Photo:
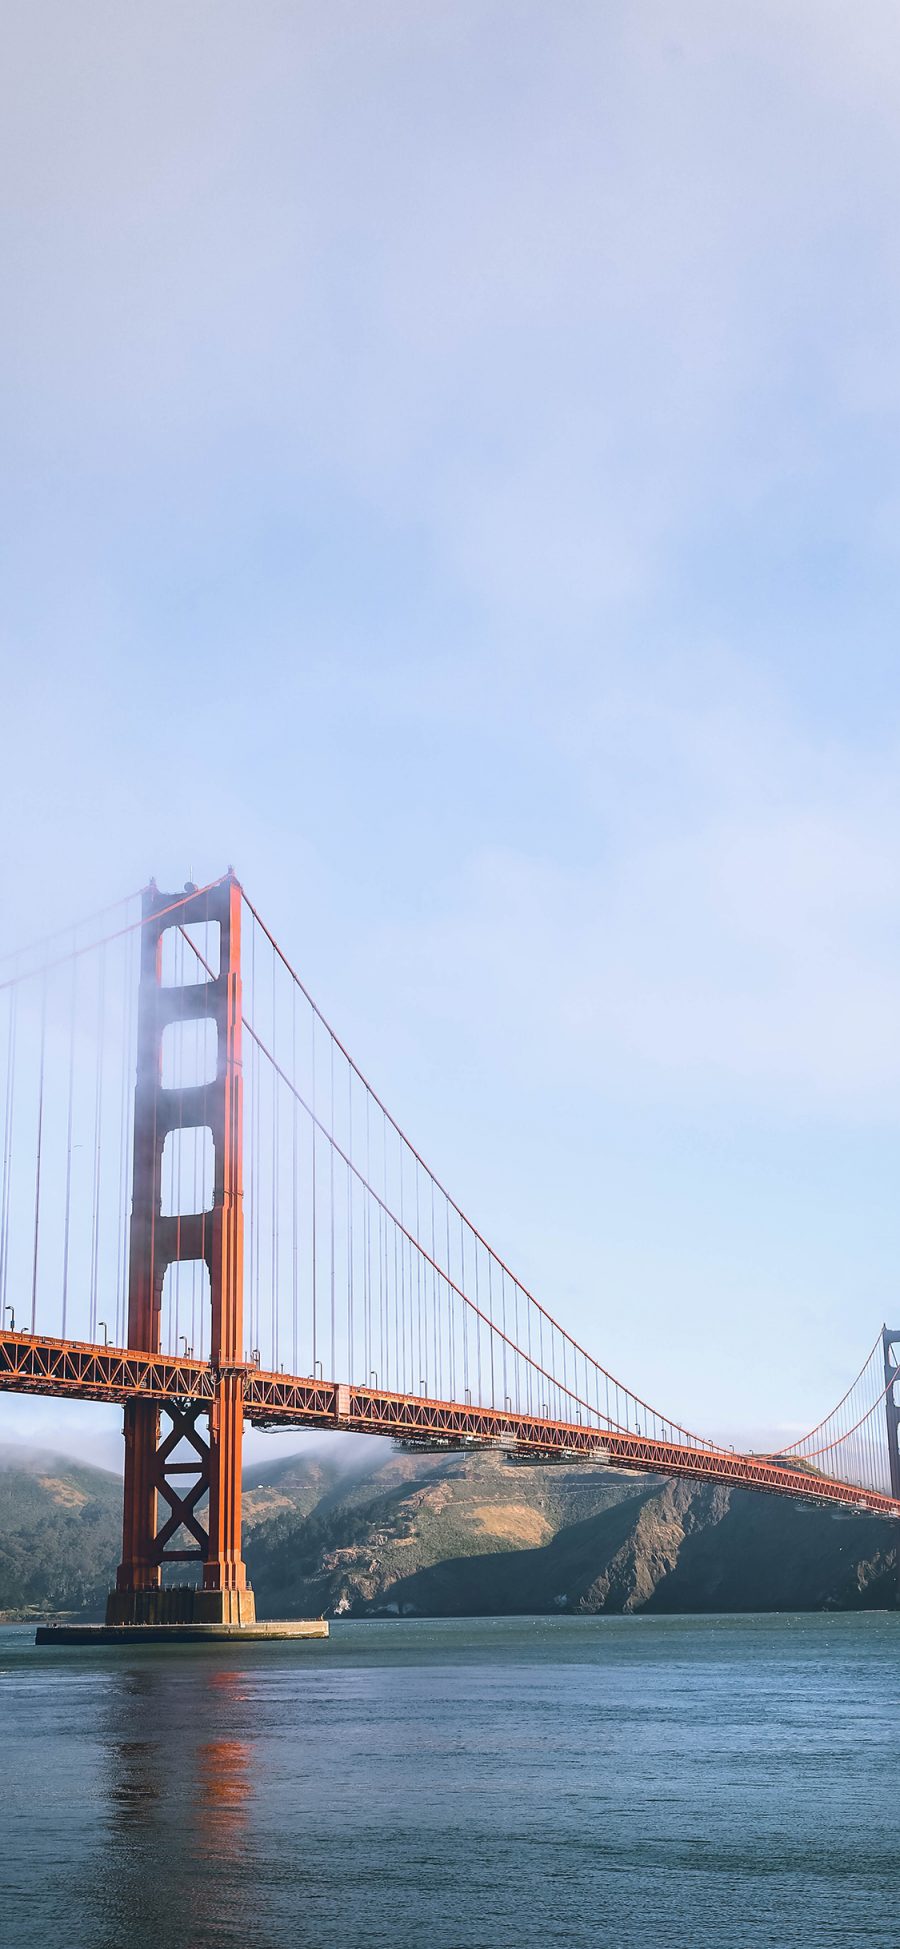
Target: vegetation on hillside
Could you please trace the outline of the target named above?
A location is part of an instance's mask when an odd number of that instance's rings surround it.
[[[94,1615],[102,1610],[121,1551],[121,1482],[114,1474],[52,1455],[21,1455],[12,1450],[0,1455],[0,1614],[15,1615],[34,1609]]]
[[[669,1481],[584,1466],[521,1468],[499,1455],[405,1454],[376,1441],[320,1447],[249,1471],[245,1482],[246,1558],[262,1616],[421,1615],[836,1608],[897,1604],[897,1525],[728,1488]],[[23,1615],[35,1610],[101,1616],[120,1550],[121,1482],[110,1473],[60,1458],[0,1451],[0,1614]]]

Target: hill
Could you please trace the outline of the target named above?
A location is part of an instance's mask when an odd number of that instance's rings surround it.
[[[897,1525],[867,1517],[845,1515],[744,1491],[651,1478],[586,1467],[520,1467],[493,1453],[463,1457],[409,1455],[364,1444],[352,1464],[293,1458],[260,1471],[248,1481],[246,1554],[261,1611],[268,1615],[489,1614],[562,1611],[677,1611],[892,1606],[897,1602]]]
[[[245,1480],[246,1557],[261,1616],[481,1615],[526,1613],[846,1608],[897,1605],[897,1524],[800,1505],[738,1490],[637,1476],[593,1467],[516,1467],[495,1452],[468,1457],[403,1453],[376,1441],[328,1445],[248,1470]],[[52,1456],[0,1449],[0,1615],[20,1616],[36,1610],[101,1616],[120,1550],[121,1481],[112,1473]]]
[[[0,1450],[0,1617],[20,1616],[32,1610],[100,1614],[121,1552],[121,1480],[115,1474],[55,1455],[12,1448]]]

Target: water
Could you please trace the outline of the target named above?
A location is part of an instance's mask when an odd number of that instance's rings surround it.
[[[241,1944],[243,1949],[531,1949],[559,1943],[575,1949],[817,1949],[821,1944],[898,1946],[900,1615],[335,1623],[330,1643],[125,1651],[35,1651],[26,1628],[0,1628],[0,1751],[3,1763],[0,1934],[10,1949],[169,1949]]]

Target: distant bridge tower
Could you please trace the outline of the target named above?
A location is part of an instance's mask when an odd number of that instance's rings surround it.
[[[900,1346],[900,1329],[891,1330],[884,1326],[883,1335],[885,1394],[891,1493],[894,1498],[900,1499],[900,1403],[897,1398],[897,1390],[900,1385],[900,1361],[894,1357],[894,1350]]]
[[[150,1398],[130,1398],[124,1409],[125,1458],[123,1552],[107,1611],[107,1624],[196,1622],[234,1624],[253,1623],[256,1610],[241,1553],[241,1459],[244,1409],[241,1003],[240,939],[242,895],[237,881],[232,875],[173,909],[177,896],[161,894],[152,883],[144,894],[135,1100],[133,1198],[130,1247],[128,1346],[154,1355],[160,1351],[163,1289],[167,1268],[181,1261],[202,1261],[210,1277],[212,1400],[174,1402],[163,1409],[172,1426],[160,1439],[160,1406]],[[212,1132],[214,1177],[211,1209],[162,1214],[163,1154],[168,1136],[199,1128]],[[163,1086],[163,1038],[167,1027],[192,1021],[213,1023],[216,1034],[215,1070],[210,1080],[180,1088]],[[163,943],[167,929],[208,926],[219,938],[206,979],[183,985],[163,984]],[[191,1559],[202,1562],[202,1588],[166,1590],[162,1585],[162,1565]],[[208,1415],[208,1437],[196,1424]]]

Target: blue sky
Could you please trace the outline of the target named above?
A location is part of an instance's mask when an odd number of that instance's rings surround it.
[[[891,4],[519,4],[413,3],[53,5],[31,0],[8,17],[2,125],[2,662],[0,890],[9,945],[142,883],[214,875],[231,861],[372,1079],[483,1229],[569,1327],[667,1411],[736,1441],[800,1429],[833,1402],[897,1301],[900,928],[898,737],[900,38]],[[58,1409],[27,1402],[3,1412],[13,1433],[63,1431]]]

